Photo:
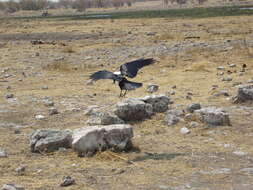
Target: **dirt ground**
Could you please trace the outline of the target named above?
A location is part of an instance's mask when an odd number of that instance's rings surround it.
[[[102,20],[77,20],[73,21],[55,20],[5,20],[0,23],[0,148],[6,150],[8,158],[0,158],[0,185],[11,183],[19,184],[30,190],[53,190],[62,189],[59,185],[64,176],[71,176],[76,180],[76,184],[63,189],[95,189],[182,190],[253,190],[253,154],[252,103],[233,104],[231,98],[237,93],[236,82],[246,83],[253,77],[253,16],[240,16],[238,17],[221,17],[206,19],[170,19]],[[174,126],[166,126],[163,121],[165,114],[157,114],[149,120],[133,123],[134,133],[133,143],[140,150],[124,153],[102,152],[91,158],[80,158],[73,150],[60,151],[49,154],[36,154],[29,151],[29,134],[37,129],[74,129],[85,126],[88,118],[84,113],[88,106],[96,105],[111,109],[119,100],[119,88],[110,81],[98,81],[95,85],[87,86],[86,81],[92,72],[103,69],[115,70],[123,63],[142,57],[154,57],[157,61],[154,65],[144,68],[133,81],[143,82],[143,87],[127,94],[126,98],[133,97],[143,97],[147,94],[146,87],[150,82],[160,85],[158,94],[167,94],[174,90],[175,94],[170,96],[174,103],[169,108],[183,109],[192,102],[199,102],[203,106],[215,106],[224,108],[229,112],[232,126],[223,126],[211,127],[201,123],[196,127],[192,127],[188,121],[178,123]],[[53,100],[60,113],[55,115],[49,115],[43,100],[48,98]],[[24,175],[18,175],[15,169],[23,164],[27,166]],[[230,96],[213,96],[217,91],[226,90]],[[184,135],[179,132],[184,125],[190,129],[190,134]],[[44,40],[45,44],[33,45],[30,40]],[[39,114],[47,116],[43,121],[34,119]],[[217,66],[224,66],[226,70],[222,76]],[[240,73],[242,64],[247,64],[246,72]],[[223,77],[232,77],[232,81],[222,81]],[[8,93],[13,93],[14,98],[6,99]],[[193,94],[190,99],[186,98],[189,92]],[[237,67],[228,67],[234,63]],[[219,85],[214,90],[213,85]]]

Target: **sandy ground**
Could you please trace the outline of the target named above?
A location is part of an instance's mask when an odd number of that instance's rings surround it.
[[[8,183],[20,184],[27,189],[35,190],[48,190],[63,189],[59,185],[63,176],[71,176],[76,179],[76,184],[64,189],[151,189],[232,190],[251,190],[253,185],[253,156],[252,103],[232,104],[231,97],[235,95],[237,90],[234,86],[236,82],[245,83],[252,78],[253,56],[252,40],[253,18],[248,16],[219,18],[186,20],[170,19],[103,20],[64,21],[60,20],[6,20],[0,24],[0,147],[8,153],[8,158],[0,158],[0,185]],[[175,95],[170,96],[174,102],[170,108],[184,109],[189,103],[198,102],[204,107],[212,105],[226,109],[230,114],[232,126],[209,127],[202,123],[193,128],[187,120],[174,126],[166,126],[163,121],[165,114],[158,114],[143,122],[133,123],[134,129],[133,143],[140,151],[121,153],[103,152],[91,158],[81,158],[73,151],[60,151],[50,154],[34,154],[29,151],[29,134],[37,129],[75,129],[86,125],[87,117],[84,113],[88,106],[93,105],[103,106],[109,109],[117,102],[122,101],[119,97],[119,88],[110,81],[98,81],[95,85],[87,86],[86,81],[92,72],[103,69],[116,70],[122,63],[141,57],[152,57],[157,60],[156,64],[145,68],[133,81],[144,82],[144,87],[128,93],[126,98],[147,96],[146,87],[149,83],[159,84],[160,88],[156,95],[175,91]],[[48,97],[52,99],[60,114],[49,116],[47,107],[43,104],[43,100]],[[17,175],[15,169],[21,165],[27,165],[24,175]],[[214,93],[226,89],[230,96],[213,97]],[[31,45],[31,39],[42,39],[47,44]],[[185,126],[190,129],[191,134],[183,135],[178,131]],[[44,114],[47,118],[41,121],[34,119],[37,114]],[[226,68],[223,76],[216,68],[221,65]],[[247,64],[246,72],[239,74],[242,64]],[[225,83],[221,78],[231,76],[233,80]],[[5,99],[7,93],[13,93],[15,98]],[[192,99],[185,98],[190,91]],[[228,64],[235,64],[237,67],[230,68]],[[195,46],[192,44],[207,44],[208,48],[204,45]],[[218,85],[218,89],[212,89],[212,85]],[[22,133],[14,134],[17,129]],[[158,48],[167,47],[166,51]],[[169,48],[181,47],[174,50]],[[45,85],[49,89],[42,89]],[[172,88],[175,84],[177,89]]]

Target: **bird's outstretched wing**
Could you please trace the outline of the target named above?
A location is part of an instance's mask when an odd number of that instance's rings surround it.
[[[148,58],[150,59],[139,59],[134,61],[128,62],[120,66],[120,70],[122,75],[132,78],[134,78],[137,74],[139,69],[141,69],[143,67],[154,63],[156,61],[152,58]]]
[[[142,83],[133,82],[131,81],[125,80],[124,83],[124,90],[135,90],[137,88],[142,87]]]
[[[96,81],[102,79],[110,79],[114,80],[119,81],[119,79],[120,77],[116,75],[112,72],[105,70],[100,70],[102,71],[98,71],[96,72],[91,75],[90,74],[90,78],[92,81]]]

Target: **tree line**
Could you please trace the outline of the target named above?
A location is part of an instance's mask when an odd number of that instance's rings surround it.
[[[15,12],[19,10],[44,10],[60,8],[71,8],[75,9],[79,11],[84,11],[88,8],[92,8],[96,7],[99,8],[114,7],[118,8],[124,6],[132,6],[132,4],[138,1],[149,1],[147,0],[60,0],[56,2],[55,2],[48,0],[21,0],[17,1],[13,0],[9,0],[5,2],[0,2],[0,10],[2,10],[11,13]],[[187,3],[191,1],[195,1],[199,4],[202,4],[208,0],[163,0],[163,3],[165,7],[167,7],[171,4],[177,4],[182,5]]]

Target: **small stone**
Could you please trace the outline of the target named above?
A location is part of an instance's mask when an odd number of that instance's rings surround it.
[[[8,156],[5,150],[1,149],[0,150],[0,158],[6,158]]]
[[[48,99],[46,99],[43,101],[45,106],[49,107],[54,106],[54,102]]]
[[[40,115],[35,115],[35,118],[39,120],[41,120],[45,119],[45,116],[43,115],[38,114]]]
[[[186,97],[185,98],[189,100],[193,99],[192,98],[190,95],[186,95]]]
[[[169,95],[175,95],[175,91],[171,91],[170,90]]]
[[[4,184],[0,190],[25,190],[25,188],[21,187],[23,186],[12,184],[5,184],[5,186]]]
[[[242,82],[235,82],[231,85],[234,87],[242,84]]]
[[[15,129],[14,132],[14,134],[21,134],[21,133],[20,129]]]
[[[171,126],[177,124],[180,120],[180,118],[175,115],[170,114],[166,114],[165,117],[164,122],[165,120],[166,125]]]
[[[189,127],[191,128],[195,128],[199,126],[199,123],[194,121],[193,121],[189,123]]]
[[[181,135],[182,134],[186,134],[190,133],[190,130],[188,128],[184,127],[183,126],[180,130]]]
[[[178,87],[175,85],[174,85],[170,88],[175,89]]]
[[[215,93],[212,95],[216,97],[223,96],[229,96],[229,95],[228,91],[224,90],[221,90],[221,91]]]
[[[9,90],[11,89],[11,86],[7,86],[6,89]]]
[[[47,90],[48,88],[48,86],[44,85],[46,86],[42,86],[41,89],[43,90]]]
[[[221,66],[217,67],[217,70],[221,70],[224,71],[225,69],[225,67]]]
[[[156,32],[147,32],[146,35],[148,36],[152,36],[156,35]]]
[[[223,76],[222,81],[224,81],[228,82],[233,80],[233,78],[229,76],[225,77],[224,78]]]
[[[248,154],[242,151],[235,151],[232,153],[238,156],[244,156]]]
[[[196,110],[202,109],[201,108],[201,107],[200,103],[193,103],[189,105],[188,105],[186,109],[188,112],[192,113]]]
[[[152,93],[156,92],[157,90],[158,92],[159,86],[155,84],[149,84],[147,87],[147,92]]]
[[[249,80],[248,79],[247,83],[253,83],[253,79]]]
[[[7,99],[14,98],[14,94],[6,94],[5,97]]]
[[[39,56],[40,55],[38,51],[37,53],[36,51],[35,56]]]
[[[232,68],[236,67],[236,65],[234,64],[229,64],[228,66]]]
[[[64,187],[66,186],[69,186],[75,183],[75,181],[72,177],[68,176],[64,177],[63,178],[63,182],[59,185]]]
[[[23,166],[20,166],[14,170],[16,171],[18,175],[24,175],[24,173],[26,169],[27,166],[25,165],[21,165]]]
[[[49,115],[54,115],[59,113],[57,109],[55,108],[50,108],[49,111]]]

